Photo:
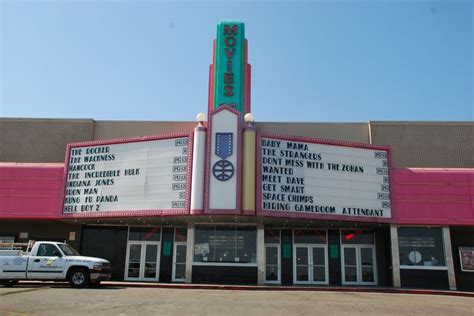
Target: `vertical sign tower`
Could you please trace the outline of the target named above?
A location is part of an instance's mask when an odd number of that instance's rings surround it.
[[[250,66],[247,62],[247,48],[244,24],[240,22],[227,21],[218,23],[217,30],[217,37],[214,43],[214,53],[213,63],[210,67],[209,94],[209,111],[207,143],[207,154],[205,182],[205,201],[204,206],[205,212],[214,213],[241,213],[241,207],[242,133],[242,126],[244,114],[250,112]]]
[[[230,22],[220,22],[217,26],[217,37],[214,43],[213,63],[210,67],[209,84],[209,111],[215,110],[222,106],[228,106],[235,109],[243,115],[250,112],[250,67],[247,56],[247,41],[245,38],[245,28],[243,22],[228,21]]]

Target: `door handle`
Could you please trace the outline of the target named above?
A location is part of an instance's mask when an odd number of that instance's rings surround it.
[[[34,262],[40,262],[40,259],[34,259]]]

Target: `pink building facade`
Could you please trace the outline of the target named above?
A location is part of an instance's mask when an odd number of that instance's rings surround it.
[[[107,258],[112,264],[113,279],[146,282],[218,283],[347,286],[369,286],[474,290],[474,170],[472,141],[473,123],[371,122],[367,123],[255,123],[250,106],[250,71],[243,23],[223,21],[219,26],[210,73],[208,115],[199,114],[196,122],[100,122],[84,120],[0,120],[0,241],[54,240],[67,242],[78,248],[82,254]]]

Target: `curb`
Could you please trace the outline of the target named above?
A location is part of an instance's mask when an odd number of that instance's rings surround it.
[[[105,287],[145,288],[178,289],[189,290],[187,289],[200,290],[220,290],[243,291],[304,291],[327,292],[344,292],[367,293],[403,294],[434,295],[454,296],[474,298],[474,292],[453,291],[441,290],[415,289],[378,288],[376,287],[357,287],[321,286],[317,287],[311,286],[287,286],[249,285],[231,285],[209,284],[187,284],[165,283],[122,282],[109,281],[105,281],[100,284]],[[69,287],[68,283],[64,282],[52,282],[30,281],[20,281],[18,285],[27,286],[46,286]]]

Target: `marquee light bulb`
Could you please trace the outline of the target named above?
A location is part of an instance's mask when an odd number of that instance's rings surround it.
[[[203,113],[198,113],[196,116],[196,120],[200,122],[202,122],[206,120],[206,115]]]
[[[245,114],[244,118],[245,122],[249,123],[254,121],[254,117],[252,113],[249,113]]]

